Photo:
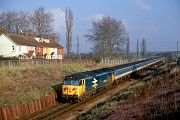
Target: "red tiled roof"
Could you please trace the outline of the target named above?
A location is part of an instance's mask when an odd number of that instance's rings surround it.
[[[63,46],[62,46],[55,41],[53,42],[48,43],[44,42],[39,42],[37,41],[33,38],[28,36],[26,37],[22,35],[6,34],[8,33],[4,34],[14,42],[19,45],[36,46],[34,47],[38,46],[39,47],[46,47],[59,48],[63,48]]]

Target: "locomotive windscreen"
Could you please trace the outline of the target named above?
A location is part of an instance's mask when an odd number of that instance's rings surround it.
[[[63,85],[74,85],[78,86],[79,85],[79,81],[78,80],[66,79],[65,79],[63,83],[65,84]]]

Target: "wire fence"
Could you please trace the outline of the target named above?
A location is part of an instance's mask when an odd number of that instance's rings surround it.
[[[47,60],[43,59],[37,60],[32,59],[30,60],[12,60],[4,61],[0,61],[0,67],[13,67],[26,66],[31,65],[46,64],[96,64],[96,62],[94,60],[90,59],[70,59],[54,60]],[[135,59],[103,59],[98,63],[103,64],[123,64],[131,62],[136,61]]]

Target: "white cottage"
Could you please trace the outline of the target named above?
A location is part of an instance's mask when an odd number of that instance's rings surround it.
[[[7,57],[17,57],[21,59],[26,59],[37,58],[44,59],[42,58],[49,59],[62,59],[64,56],[64,49],[61,45],[56,42],[54,37],[40,38],[42,39],[33,36],[31,32],[28,36],[25,36],[25,34],[20,35],[10,34],[0,29],[0,56]]]
[[[22,35],[17,35],[9,34],[5,33],[7,34],[2,33],[0,36],[0,56],[9,57],[14,57],[12,56],[18,57],[22,59],[27,59],[35,57],[35,48],[32,42]]]

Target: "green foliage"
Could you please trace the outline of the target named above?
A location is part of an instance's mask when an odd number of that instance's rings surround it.
[[[19,60],[19,58],[15,57],[6,57],[0,56],[0,61],[4,61],[13,60]]]
[[[63,83],[58,84],[52,85],[52,87],[55,91],[60,89],[62,87]]]
[[[92,60],[97,64],[101,62],[101,58],[99,57],[97,57]]]
[[[41,95],[42,96],[40,92],[37,90],[32,91],[34,90],[32,90],[29,94],[29,99],[34,100],[40,99]]]

